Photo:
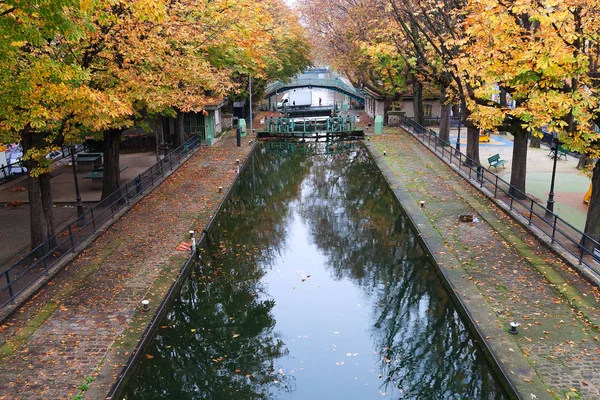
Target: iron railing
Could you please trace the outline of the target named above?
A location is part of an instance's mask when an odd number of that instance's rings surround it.
[[[594,254],[594,249],[600,249],[600,243],[579,230],[537,201],[510,184],[488,169],[480,165],[439,138],[436,132],[423,126],[408,118],[403,117],[400,122],[405,129],[434,152],[441,159],[450,165],[455,165],[461,175],[482,190],[486,190],[497,202],[502,204],[512,213],[530,226],[537,228],[536,233],[549,241],[551,245],[557,245],[578,261],[579,265],[585,264],[596,276],[600,277],[600,267],[598,256]]]
[[[129,205],[132,200],[149,192],[161,178],[185,161],[194,149],[200,146],[201,140],[200,135],[194,135],[182,145],[171,152],[157,163],[114,192],[90,209],[79,219],[75,215],[73,221],[60,230],[56,235],[34,249],[24,257],[17,261],[0,273],[0,277],[3,281],[0,285],[0,309],[14,302],[16,298],[38,280],[48,273],[50,269],[62,260],[69,254],[78,250],[77,246],[93,235],[119,212]]]

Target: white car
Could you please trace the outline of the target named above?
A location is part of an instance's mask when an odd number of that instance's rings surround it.
[[[9,173],[12,174],[21,174],[27,172],[27,169],[21,165],[22,151],[21,147],[16,147],[9,151],[8,159]]]

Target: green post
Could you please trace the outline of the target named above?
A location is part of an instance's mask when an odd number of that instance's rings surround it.
[[[211,110],[207,116],[206,116],[205,120],[206,126],[205,124],[206,139],[207,143],[209,146],[213,144],[215,129],[215,118],[214,111]]]
[[[246,121],[243,119],[239,119],[238,122],[238,126],[240,130],[241,136],[244,137],[246,136]]]
[[[381,116],[376,116],[374,122],[374,134],[382,134],[383,130],[383,117]]]
[[[342,105],[342,110],[346,111],[347,109],[348,111],[349,106],[347,101],[344,101]]]

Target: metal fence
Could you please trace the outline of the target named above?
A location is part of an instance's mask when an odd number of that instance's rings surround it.
[[[401,123],[404,128],[433,151],[439,157],[448,164],[456,166],[463,177],[493,196],[497,202],[504,204],[511,212],[536,230],[539,235],[546,238],[552,245],[558,245],[581,264],[587,266],[596,276],[600,278],[600,265],[598,257],[598,249],[600,249],[600,243],[582,232],[535,200],[508,183],[490,170],[482,166],[455,149],[447,142],[441,140],[436,132],[423,126],[408,118],[402,118]]]
[[[0,287],[0,309],[13,302],[16,298],[35,282],[47,274],[49,270],[71,252],[77,251],[77,246],[94,234],[117,213],[127,207],[132,200],[149,192],[161,178],[185,161],[192,151],[201,145],[201,139],[199,135],[194,135],[181,146],[170,153],[164,158],[91,208],[80,218],[74,217],[74,221],[70,223],[54,236],[44,243],[34,249],[28,254],[0,273],[0,277],[3,281]]]

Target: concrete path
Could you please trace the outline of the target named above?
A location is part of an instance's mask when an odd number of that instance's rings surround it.
[[[202,148],[153,192],[137,204],[70,264],[38,294],[21,308],[0,327],[0,399],[65,399],[80,395],[86,398],[103,399],[130,356],[154,312],[179,273],[189,253],[175,250],[191,228],[200,231],[206,227],[237,175],[236,159],[244,160],[252,148],[245,139],[241,148],[236,147],[234,135],[227,134],[211,147]],[[142,299],[150,299],[151,312],[142,312],[139,305]],[[217,186],[221,186],[225,189],[220,193]]]
[[[494,205],[412,137],[400,129],[388,129],[389,134],[371,136],[372,147],[394,190],[415,223],[459,301],[463,303],[481,340],[488,346],[492,356],[499,361],[511,384],[526,399],[579,398],[600,399],[600,291],[581,277],[531,234]],[[508,334],[510,321],[520,322],[518,335]],[[459,215],[472,214],[477,220],[471,223],[459,222]],[[425,201],[425,208],[418,207],[419,201]],[[384,150],[388,156],[381,156]]]

